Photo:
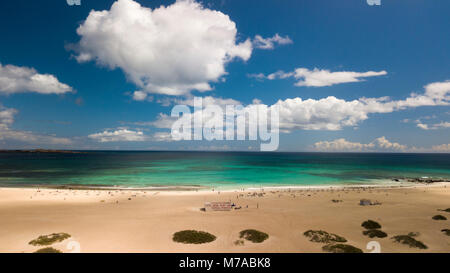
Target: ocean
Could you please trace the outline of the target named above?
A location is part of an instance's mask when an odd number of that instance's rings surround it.
[[[340,185],[374,185],[382,183],[394,183],[393,178],[410,178],[425,177],[450,179],[450,154],[332,153],[222,152],[189,152],[147,151],[143,152],[129,151],[90,151],[81,153],[0,153],[0,186],[16,187],[37,186],[61,186],[66,185],[89,186],[109,186],[142,188],[146,187],[175,187],[229,189],[260,187]]]

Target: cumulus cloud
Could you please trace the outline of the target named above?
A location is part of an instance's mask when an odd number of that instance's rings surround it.
[[[314,99],[308,99],[304,100],[298,97],[293,99],[280,100],[274,105],[278,105],[280,110],[280,128],[286,131],[299,130],[338,130],[348,126],[356,126],[359,122],[368,118],[368,111],[365,104],[359,100],[348,101],[331,96],[318,100]]]
[[[450,153],[450,144],[440,144],[442,145],[438,145],[432,146],[432,151],[435,152],[439,152]]]
[[[94,140],[101,142],[132,142],[143,141],[147,140],[147,138],[142,131],[137,131],[126,129],[119,129],[115,130],[106,130],[102,132],[89,135],[88,137]]]
[[[421,147],[409,146],[395,142],[391,142],[383,136],[376,139],[369,143],[352,142],[342,138],[330,141],[320,141],[313,144],[313,150],[317,151],[326,152],[405,152],[438,153],[450,153],[450,144],[435,145],[430,148]]]
[[[34,68],[22,67],[11,65],[4,65],[0,64],[0,93],[7,94],[30,92],[34,92],[42,94],[62,94],[73,91],[72,87],[59,81],[54,75],[48,74],[39,74]]]
[[[146,92],[140,91],[135,91],[133,94],[133,99],[137,101],[142,101],[146,100],[147,96],[148,96]]]
[[[408,147],[405,145],[400,144],[395,142],[391,142],[382,136],[367,144],[355,142],[347,141],[346,139],[342,138],[331,141],[322,141],[314,143],[314,150],[328,152],[351,152],[374,151],[406,151]]]
[[[45,144],[58,145],[67,145],[72,144],[72,140],[68,138],[64,138],[46,135],[35,134],[35,133],[28,131],[20,131],[12,129],[11,126],[14,122],[14,116],[19,112],[15,109],[11,108],[6,108],[0,105],[0,141],[5,139],[15,141],[41,145]]]
[[[281,36],[277,33],[272,37],[264,38],[257,34],[253,40],[253,45],[255,48],[268,50],[269,49],[274,49],[276,43],[277,44],[282,45],[289,44],[293,43],[291,39],[287,36],[283,37]]]
[[[378,138],[375,140],[376,146],[382,148],[382,149],[393,150],[398,150],[403,151],[407,149],[407,147],[408,146],[397,143],[388,141],[384,136],[382,137]]]
[[[180,0],[171,5],[154,9],[147,8],[132,0],[117,0],[109,10],[92,11],[83,23],[77,28],[77,34],[82,38],[76,46],[77,54],[76,58],[79,63],[94,60],[99,64],[113,69],[118,68],[122,69],[130,81],[142,89],[132,96],[139,101],[145,99],[144,93],[156,93],[170,95],[179,95],[188,94],[191,90],[204,91],[211,90],[210,82],[216,82],[226,74],[225,64],[238,57],[245,61],[250,58],[252,50],[252,42],[248,39],[240,43],[236,41],[237,31],[236,24],[224,13],[203,7],[200,3],[190,0]]]
[[[424,130],[429,130],[429,129],[427,124],[417,123],[417,127]]]
[[[375,147],[375,143],[364,144],[356,142],[350,142],[343,138],[342,138],[331,141],[322,141],[314,143],[314,149],[318,151],[332,152],[341,151],[364,151]]]
[[[364,80],[364,78],[378,76],[386,75],[388,73],[385,71],[373,71],[361,72],[345,71],[331,72],[330,70],[314,68],[312,71],[306,68],[298,68],[291,72],[277,71],[266,76],[260,73],[256,74],[251,74],[248,76],[260,79],[264,78],[270,80],[291,78],[292,77],[299,81],[294,84],[297,86],[318,87],[331,86],[337,84],[355,82],[359,82]]]
[[[367,119],[369,114],[380,113],[389,113],[410,108],[425,106],[437,106],[450,105],[450,81],[438,82],[429,84],[424,87],[425,91],[423,94],[412,93],[410,96],[403,100],[392,100],[388,97],[372,98],[362,98],[355,100],[348,101],[331,96],[319,100],[313,99],[302,100],[301,98],[279,100],[275,105],[280,106],[280,127],[289,130],[299,129],[310,130],[339,130],[345,127],[358,125],[358,123]]]
[[[450,122],[443,122],[432,124],[428,124],[420,123],[421,122],[417,123],[417,127],[424,130],[434,130],[446,128],[450,128]]]
[[[279,116],[280,120],[279,129],[284,132],[289,132],[293,130],[340,130],[346,127],[355,127],[361,122],[369,118],[369,114],[382,113],[389,113],[410,108],[425,106],[431,106],[450,105],[450,81],[445,82],[433,83],[425,86],[425,92],[421,94],[412,93],[410,96],[403,100],[392,100],[388,97],[372,98],[361,98],[353,100],[349,100],[339,99],[333,96],[320,99],[303,99],[298,97],[292,99],[280,100],[272,105],[268,105],[269,108],[278,107],[280,112]],[[160,114],[157,120],[152,123],[153,126],[160,128],[170,128],[175,119],[165,114]],[[245,106],[244,111],[250,111],[255,104]]]

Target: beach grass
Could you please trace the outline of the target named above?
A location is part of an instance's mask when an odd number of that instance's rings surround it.
[[[347,241],[344,237],[324,231],[320,230],[309,230],[305,232],[304,233],[304,237],[305,236],[311,239],[309,240],[313,242],[323,243],[340,242],[340,243],[347,242]]]
[[[440,215],[436,215],[431,218],[434,220],[446,220],[448,219],[444,216]]]
[[[364,252],[360,249],[351,245],[345,244],[329,244],[322,247],[323,252],[324,251],[334,253],[362,253]]]
[[[240,238],[243,238],[250,241],[254,243],[261,243],[267,239],[269,238],[269,236],[268,234],[257,230],[252,229],[248,229],[240,232]]]
[[[376,229],[369,229],[371,230],[367,230],[363,231],[363,235],[365,235],[371,238],[375,238],[373,237],[379,238],[383,238],[387,237],[387,234],[384,232],[380,230]]]
[[[378,222],[371,220],[366,220],[368,221],[364,221],[361,225],[363,227],[370,230],[371,229],[377,229],[381,228],[381,226]]]
[[[400,243],[405,244],[413,248],[426,249],[428,248],[425,244],[420,241],[419,241],[408,235],[398,235],[391,238],[396,242]]]
[[[34,252],[35,253],[62,253],[61,251],[52,247],[45,247],[47,248],[42,248]]]
[[[181,243],[190,244],[199,244],[208,243],[214,241],[217,237],[207,232],[202,231],[190,230],[184,230],[174,233],[173,237],[173,241]]]
[[[64,241],[66,239],[71,237],[72,236],[66,233],[51,233],[53,234],[46,235],[42,235],[35,239],[29,242],[30,245],[37,246],[43,246],[50,245],[55,243]]]

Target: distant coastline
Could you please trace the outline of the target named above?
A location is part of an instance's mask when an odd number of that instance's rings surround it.
[[[41,149],[30,149],[26,150],[0,150],[0,153],[66,153],[73,154],[84,153],[84,152],[69,150],[59,150]]]

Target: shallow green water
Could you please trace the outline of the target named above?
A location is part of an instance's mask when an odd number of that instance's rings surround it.
[[[381,154],[347,153],[256,153],[234,152],[103,152],[99,151],[75,154],[0,153],[0,186],[61,185],[91,185],[137,187],[160,186],[199,186],[234,189],[253,186],[282,186],[364,184],[377,183],[399,177],[411,178],[418,177],[438,177],[450,179],[450,154]]]

